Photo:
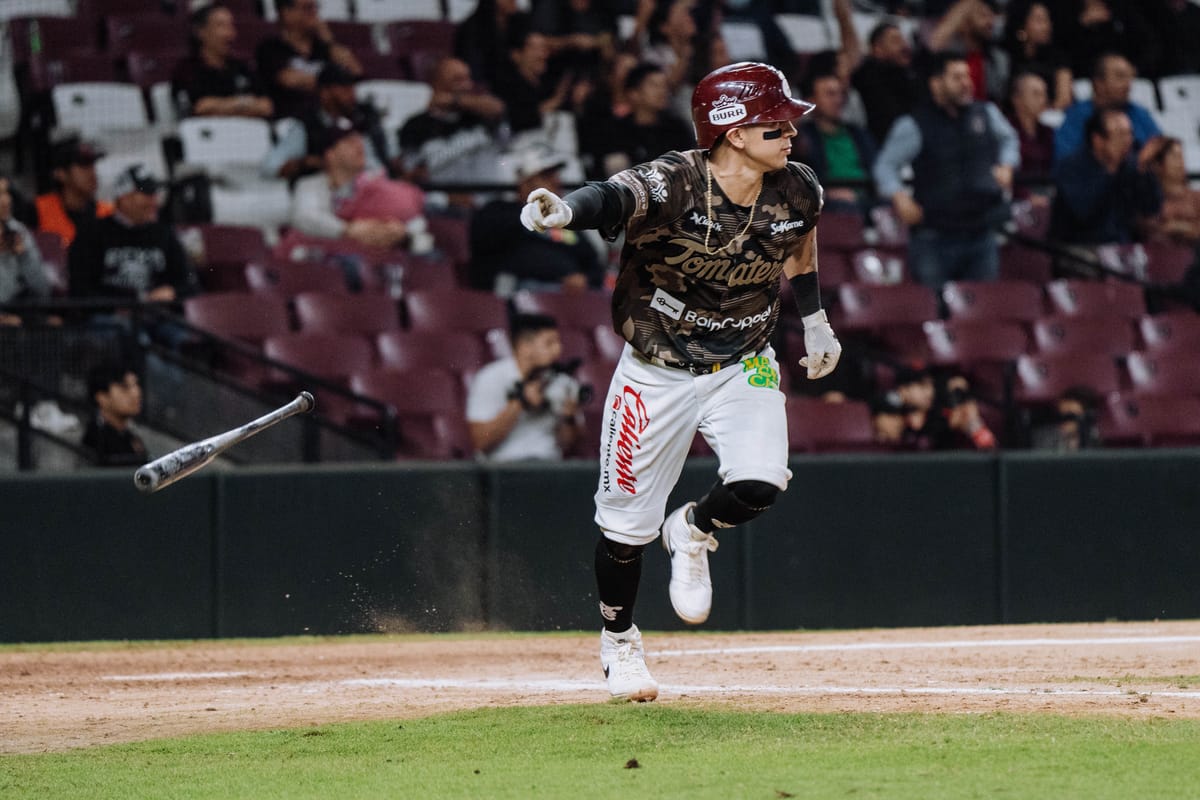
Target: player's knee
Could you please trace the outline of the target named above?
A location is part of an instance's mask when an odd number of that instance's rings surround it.
[[[779,493],[778,487],[762,481],[754,480],[735,481],[727,485],[730,492],[749,510],[760,512],[770,507],[775,501]]]
[[[616,560],[622,562],[626,562],[638,558],[645,549],[645,545],[630,545],[614,541],[602,535],[600,536],[600,545],[606,553]]]

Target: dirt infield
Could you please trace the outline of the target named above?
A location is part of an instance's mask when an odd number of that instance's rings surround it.
[[[0,652],[0,752],[39,752],[207,732],[302,726],[341,721],[411,717],[468,708],[608,700],[599,669],[597,633],[570,636],[502,636],[321,640],[306,644],[194,642],[159,647],[117,646],[78,652]],[[970,712],[1007,711],[1200,718],[1200,621],[819,632],[720,634],[646,634],[648,664],[662,686],[659,703],[795,712],[854,711]]]

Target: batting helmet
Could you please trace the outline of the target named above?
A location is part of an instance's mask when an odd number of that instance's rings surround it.
[[[806,114],[814,108],[812,104],[792,98],[788,81],[781,71],[770,65],[754,62],[741,62],[717,69],[705,76],[695,88],[692,100],[692,113],[698,145],[702,149],[710,149],[721,134],[734,128],[750,124],[791,120]]]

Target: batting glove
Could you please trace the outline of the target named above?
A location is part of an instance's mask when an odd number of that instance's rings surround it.
[[[828,322],[825,310],[822,309],[802,318],[805,330],[804,339],[807,356],[800,359],[800,365],[807,368],[807,378],[812,379],[820,378],[832,372],[840,358],[842,348],[832,328]]]
[[[561,228],[570,223],[573,217],[573,212],[568,204],[552,192],[543,188],[539,188],[532,191],[527,198],[527,202],[521,212],[521,222],[530,231],[542,232],[547,228]]]

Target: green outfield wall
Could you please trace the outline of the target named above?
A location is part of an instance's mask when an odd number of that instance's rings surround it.
[[[127,470],[61,474],[0,477],[0,641],[181,638],[400,631],[585,629],[599,627],[592,573],[594,464],[486,468],[471,464],[363,464],[321,467],[252,468],[203,472],[148,496],[137,493]],[[716,599],[709,629],[776,629],[970,624],[1200,617],[1200,450],[1181,451],[1108,451],[1068,456],[1031,454],[796,457],[791,486],[768,515],[725,535],[711,560]],[[668,559],[656,544],[647,550],[637,621],[646,629],[680,629],[667,600]],[[714,460],[689,461],[671,504],[701,495],[716,477]]]

